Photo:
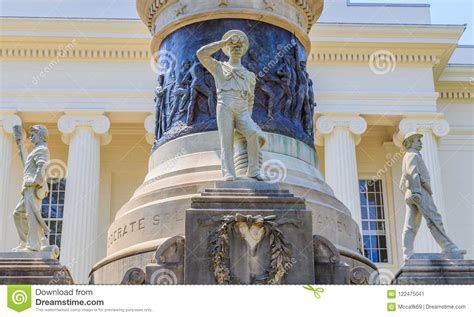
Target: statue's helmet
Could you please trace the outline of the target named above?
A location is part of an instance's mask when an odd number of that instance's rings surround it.
[[[411,146],[412,142],[416,139],[421,139],[423,136],[423,134],[416,132],[411,132],[406,134],[402,142],[403,147],[407,149]]]
[[[231,37],[235,35],[241,38],[243,43],[242,50],[242,55],[245,55],[249,47],[249,41],[247,36],[243,31],[237,30],[230,30],[223,35],[222,40],[226,40]],[[221,49],[223,51],[225,55],[230,56],[230,53],[229,46],[227,45]]]
[[[47,142],[48,138],[48,131],[46,127],[42,125],[35,125],[30,127],[30,133],[36,132],[35,133],[45,142]]]

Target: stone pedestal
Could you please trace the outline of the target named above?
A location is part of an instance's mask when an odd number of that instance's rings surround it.
[[[31,284],[35,285],[42,284],[75,284],[67,267],[62,265],[56,258],[54,252],[0,252],[0,284]]]
[[[417,253],[410,257],[396,274],[393,284],[406,285],[437,285],[474,284],[474,260],[464,260],[462,254],[423,253]]]
[[[306,210],[303,198],[296,197],[287,190],[280,190],[278,185],[261,182],[246,180],[230,182],[217,181],[215,188],[209,189],[192,199],[191,208],[186,211],[185,284],[314,284],[314,260],[312,244],[311,211]]]

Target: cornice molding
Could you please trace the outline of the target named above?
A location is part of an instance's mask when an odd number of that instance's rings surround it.
[[[352,52],[340,52],[340,48],[335,47],[333,50],[325,49],[324,51],[311,53],[308,57],[308,62],[338,63],[369,63],[375,51],[373,48],[368,48],[363,51],[359,50],[355,50]],[[394,53],[392,53],[393,59],[396,63],[407,64],[424,64],[435,65],[440,62],[439,56],[428,54],[395,53]]]
[[[457,44],[466,27],[465,25],[416,24],[394,24],[372,23],[339,23],[317,22],[310,32],[310,37],[312,42],[322,42],[326,41],[337,42],[348,38],[353,39],[357,42],[390,42],[401,43],[419,43],[424,42],[428,43],[449,44]]]
[[[391,57],[396,63],[429,65],[433,67],[435,81],[439,78],[455,49],[459,40],[465,29],[466,25],[440,25],[428,24],[424,25],[361,23],[317,23],[310,32],[311,45],[310,62],[335,63],[366,63],[370,61],[371,54],[378,52],[390,52]]]
[[[0,18],[2,26],[0,33],[0,59],[84,59],[89,60],[93,59],[134,60],[149,60],[151,56],[149,49],[149,41],[150,37],[140,20],[108,20],[72,19],[60,19],[46,18],[42,19],[22,18]]]
[[[458,91],[443,90],[439,91],[439,99],[474,99],[474,92],[470,91],[462,90]]]
[[[0,33],[0,37],[9,37],[14,36],[21,37],[25,40],[31,40],[31,38],[44,37],[69,38],[82,38],[91,40],[96,39],[108,38],[113,39],[117,42],[125,38],[129,39],[149,41],[150,37],[149,33],[140,20],[122,19],[93,19],[71,18],[60,18],[0,17],[2,26]]]
[[[13,43],[2,43],[0,47],[0,58],[5,59],[70,59],[93,60],[111,59],[116,60],[148,60],[152,57],[146,45],[139,49],[137,48],[133,49],[125,47],[118,46],[114,48],[101,48],[97,44],[97,48],[89,47],[86,48],[76,47],[69,49],[50,47],[43,45],[39,42],[28,47],[18,47]]]

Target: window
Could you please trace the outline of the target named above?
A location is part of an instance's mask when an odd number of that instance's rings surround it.
[[[50,245],[56,245],[60,248],[61,241],[62,225],[63,221],[64,201],[66,180],[63,178],[48,178],[48,184],[49,192],[48,196],[43,199],[42,204],[42,216],[46,223],[49,227],[51,231],[47,237]]]
[[[382,183],[381,180],[362,179],[364,180],[359,180],[359,186],[361,206],[361,214],[364,254],[368,258],[375,263],[388,263],[388,258],[386,224]]]

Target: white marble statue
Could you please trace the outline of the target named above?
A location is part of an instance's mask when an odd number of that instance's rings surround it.
[[[247,52],[249,45],[248,37],[240,30],[231,30],[224,34],[222,40],[204,46],[197,51],[197,56],[202,65],[213,75],[216,85],[218,101],[216,111],[221,150],[221,160],[222,172],[225,180],[230,181],[236,179],[233,143],[239,136],[234,134],[234,129],[246,139],[248,160],[247,177],[263,180],[263,176],[260,170],[259,161],[260,150],[266,141],[264,134],[251,117],[252,113],[256,80],[256,75],[241,65],[241,57]],[[210,56],[220,49],[228,56],[229,60],[225,62],[218,61]]]
[[[30,139],[34,146],[34,148],[29,155],[23,143],[21,127],[19,126],[14,127],[14,135],[20,152],[20,156],[24,166],[24,175],[21,193],[21,198],[13,214],[14,221],[16,226],[20,241],[20,245],[12,250],[16,251],[27,251],[31,252],[45,250],[49,245],[45,235],[49,233],[49,229],[41,215],[41,205],[43,198],[47,196],[47,185],[45,177],[45,169],[49,161],[49,151],[47,145],[48,132],[46,126],[35,125],[30,128]]]
[[[421,223],[423,215],[431,232],[434,238],[441,248],[443,253],[452,254],[456,254],[460,252],[458,248],[448,236],[445,231],[443,224],[442,218],[435,205],[433,200],[429,174],[420,152],[422,145],[421,139],[424,135],[413,132],[406,135],[403,141],[403,146],[407,149],[403,159],[402,168],[402,175],[400,183],[400,189],[405,193],[406,209],[406,214],[404,227],[402,237],[404,259],[407,260],[413,253],[414,240]]]

